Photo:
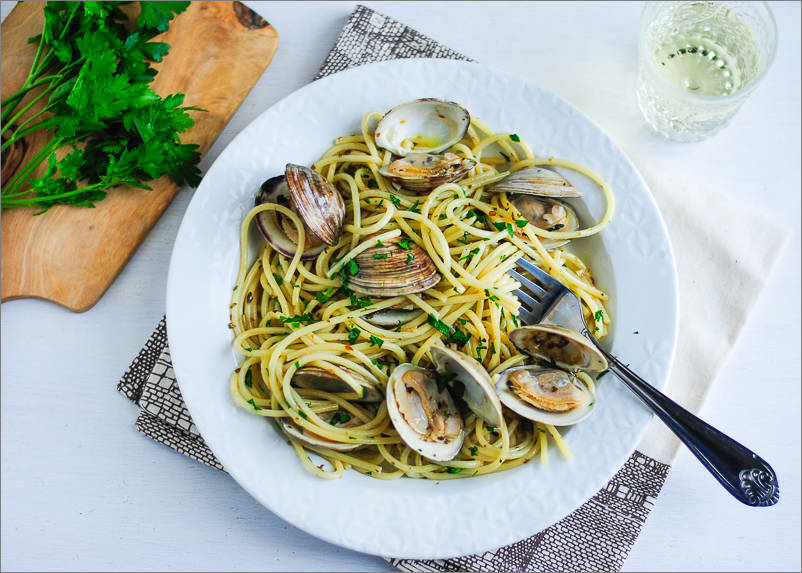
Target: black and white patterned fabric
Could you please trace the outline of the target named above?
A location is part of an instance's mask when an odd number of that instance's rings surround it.
[[[609,483],[578,509],[554,525],[527,539],[486,553],[445,560],[389,560],[393,565],[402,571],[619,571],[638,535],[665,481],[669,466],[636,451]],[[141,408],[136,426],[139,431],[169,447],[207,465],[225,471],[197,430],[183,401],[173,370],[167,343],[166,324],[163,318],[119,382],[118,389]],[[351,15],[337,41],[314,79],[366,63],[393,59],[435,57],[468,60],[465,56],[451,50],[402,24],[359,4]]]

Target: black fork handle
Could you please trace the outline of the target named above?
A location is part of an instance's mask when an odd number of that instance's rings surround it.
[[[710,472],[736,499],[749,506],[771,506],[779,501],[779,486],[775,472],[768,463],[744,446],[711,426],[677,404],[645,381],[596,343],[592,336],[588,336],[608,360],[610,370],[668,426]]]

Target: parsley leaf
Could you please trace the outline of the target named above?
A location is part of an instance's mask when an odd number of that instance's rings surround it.
[[[519,143],[520,141],[520,139],[518,135],[513,133],[514,134],[510,134],[509,138],[513,141]]]
[[[350,328],[348,336],[348,340],[350,344],[354,344],[358,339],[361,333],[361,330],[356,328]]]
[[[390,194],[390,199],[392,203],[395,207],[400,207],[401,203],[400,199],[396,196],[392,194]]]
[[[397,242],[397,245],[401,248],[405,250],[410,250],[413,248],[409,246],[410,240],[410,239],[405,237]]]
[[[330,421],[330,425],[335,425],[339,423],[343,423],[347,422],[352,418],[349,414],[340,410],[340,411],[335,412]]]
[[[384,342],[383,340],[373,335],[370,335],[370,344],[371,346],[376,345],[380,348],[381,348]]]

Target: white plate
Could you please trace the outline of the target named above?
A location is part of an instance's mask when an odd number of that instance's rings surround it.
[[[169,346],[182,395],[204,439],[235,480],[261,503],[288,522],[324,540],[359,551],[386,556],[410,558],[444,558],[494,549],[538,532],[573,511],[605,484],[631,453],[651,416],[611,375],[601,380],[595,415],[568,431],[566,439],[575,459],[567,462],[552,448],[548,468],[534,462],[504,473],[442,482],[408,479],[381,482],[350,471],[340,480],[322,480],[307,473],[271,423],[232,404],[227,381],[239,360],[231,348],[228,307],[236,274],[239,225],[263,179],[283,172],[285,163],[312,164],[337,136],[357,132],[364,112],[385,111],[398,103],[425,96],[458,101],[494,130],[516,132],[540,154],[571,159],[597,171],[610,183],[618,199],[614,221],[599,237],[576,241],[590,261],[601,286],[612,294],[611,315],[615,325],[613,351],[658,388],[663,386],[669,373],[677,329],[677,296],[675,267],[665,227],[645,183],[620,149],[582,113],[547,91],[523,79],[477,64],[444,60],[398,60],[359,67],[313,82],[269,108],[230,143],[207,173],[188,208],[176,240],[169,271],[167,301]],[[590,214],[600,215],[601,205],[593,188],[588,188]]]

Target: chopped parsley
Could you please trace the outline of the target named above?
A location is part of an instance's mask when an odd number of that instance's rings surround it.
[[[286,317],[282,316],[278,318],[282,324],[288,324],[293,327],[299,327],[302,322],[308,324],[315,321],[309,312],[304,314],[299,316]]]
[[[350,328],[348,336],[348,340],[350,344],[354,344],[358,339],[361,333],[361,330],[356,328]]]
[[[482,360],[481,354],[480,351],[489,348],[485,345],[481,345],[476,347],[477,360],[481,362]]]
[[[457,321],[458,322],[463,325],[466,325],[468,321],[467,319],[463,318],[458,318]]]
[[[301,367],[299,362],[297,360],[294,364],[296,368],[296,370],[300,369]]]
[[[469,260],[476,254],[480,251],[479,247],[472,249],[469,253],[458,259],[458,261],[463,261],[461,260],[469,259]]]
[[[477,456],[478,452],[478,446],[471,446],[469,449],[472,456]]]
[[[467,244],[468,242],[468,234],[466,230],[463,234],[462,238],[458,239],[464,244]]]
[[[445,220],[449,217],[445,214],[441,214],[438,219],[439,220]]]
[[[315,299],[322,304],[324,304],[329,301],[334,287],[331,287],[325,291],[325,293],[321,291],[316,294]]]
[[[245,375],[244,382],[245,386],[251,388],[252,386],[252,372],[249,368]]]
[[[308,419],[308,417],[306,413],[299,409],[298,408],[298,413],[302,418],[307,419]]]
[[[403,322],[399,320],[395,329],[395,332],[400,332],[403,324]]]
[[[498,231],[502,231],[505,230],[505,223],[503,222],[494,222],[493,225]]]
[[[389,254],[387,253],[375,253],[374,256],[374,258],[379,259],[385,259],[389,257]]]
[[[408,244],[410,243],[410,239],[406,237],[397,242],[397,245],[401,248],[405,250],[410,250],[413,248]]]
[[[487,297],[489,301],[493,302],[499,300],[499,297],[490,293],[489,289],[484,289],[485,296]]]
[[[414,254],[410,253],[408,253],[407,258],[405,262],[407,265],[411,263],[414,258]]]
[[[354,293],[349,291],[350,305],[351,307],[364,308],[373,304],[372,300],[368,297],[357,297]]]
[[[333,416],[330,421],[330,425],[335,425],[339,423],[343,423],[347,422],[351,419],[350,415],[342,411],[337,411]]]
[[[522,228],[526,226],[529,222],[528,220],[524,219],[520,220],[515,220],[515,223],[517,227]]]
[[[518,135],[513,133],[514,134],[510,134],[509,139],[517,143],[520,143],[520,139]]]
[[[377,240],[376,245],[377,247],[381,247],[384,246],[382,242],[380,241],[382,240]]]
[[[232,291],[236,291],[238,289],[238,285],[234,285],[233,289],[232,290]]]
[[[283,284],[283,278],[279,275],[276,273],[272,273],[273,276],[276,282],[279,286]]]
[[[414,204],[409,209],[411,212],[420,214],[421,212],[418,206],[420,204],[420,200],[416,200]]]
[[[448,325],[436,318],[433,314],[429,314],[427,322],[437,330],[444,336],[449,337],[451,329]]]
[[[381,348],[384,342],[383,340],[373,335],[370,335],[370,344],[371,346],[376,345],[380,348]]]
[[[456,474],[461,472],[465,469],[463,468],[451,467],[447,467],[446,469],[446,473],[451,474]]]
[[[254,410],[257,411],[261,410],[262,408],[256,405],[254,399],[252,398],[248,400],[247,403],[251,404]]]
[[[478,223],[483,223],[486,221],[486,217],[483,213],[479,213],[475,211],[471,209],[467,211],[466,216],[471,217],[475,217]]]
[[[497,433],[496,427],[487,425],[485,427],[488,432]]]
[[[390,199],[392,203],[395,207],[400,207],[401,203],[400,199],[394,195],[390,193]]]
[[[346,266],[348,267],[348,271],[351,276],[357,275],[360,269],[356,262],[352,259],[350,260],[349,260]]]

